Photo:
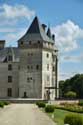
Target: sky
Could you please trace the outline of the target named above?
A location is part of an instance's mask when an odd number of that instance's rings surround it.
[[[81,73],[83,73],[83,0],[38,0],[0,0],[0,39],[5,39],[6,41],[6,46],[17,46],[17,40],[26,32],[28,28],[35,16],[39,16],[38,17],[41,23],[44,23],[48,25],[46,26],[50,26],[52,33],[56,34],[55,35],[55,44],[58,48],[59,52],[58,53],[59,69],[58,67],[59,73],[59,80],[64,80],[69,78],[76,74]]]

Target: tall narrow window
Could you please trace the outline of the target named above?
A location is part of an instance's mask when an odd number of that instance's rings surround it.
[[[47,64],[47,70],[49,70],[49,64]]]
[[[32,41],[29,41],[29,45],[33,44],[32,43]]]
[[[47,58],[49,58],[49,54],[47,52]]]
[[[12,82],[12,76],[8,76],[8,82]]]
[[[7,95],[8,97],[12,97],[12,90],[13,89],[9,88],[7,90]]]
[[[36,69],[38,70],[39,69],[39,65],[36,65]]]
[[[12,65],[10,63],[8,66],[8,70],[12,70]]]

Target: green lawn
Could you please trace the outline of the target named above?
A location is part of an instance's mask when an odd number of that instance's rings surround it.
[[[71,113],[71,112],[68,111],[62,110],[61,109],[55,109],[55,112],[53,114],[49,113],[49,116],[56,122],[58,123],[58,125],[64,125],[64,119],[67,114]],[[83,116],[83,114],[81,114],[79,113],[79,115],[82,115]],[[75,113],[72,113],[75,114]],[[53,116],[54,115],[54,116]],[[53,117],[54,117],[54,118]]]

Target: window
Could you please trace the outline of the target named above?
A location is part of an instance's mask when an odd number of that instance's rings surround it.
[[[12,70],[12,65],[10,63],[8,66],[8,70]]]
[[[33,42],[29,41],[29,45],[31,45],[31,43]]]
[[[31,69],[33,69],[33,66],[31,66]]]
[[[39,69],[39,65],[36,65],[36,69],[38,70]]]
[[[23,41],[21,41],[21,45],[23,45]]]
[[[8,76],[8,82],[12,82],[12,76]]]
[[[47,70],[49,70],[49,64],[47,64]]]
[[[28,69],[31,67],[27,66]]]
[[[27,80],[27,82],[30,82],[32,79],[32,77],[28,77]]]
[[[12,90],[13,89],[9,88],[8,87],[7,92],[8,97],[11,97],[12,95]]]
[[[47,52],[47,58],[49,58],[49,54]]]
[[[55,66],[53,66],[53,71],[55,71]]]
[[[47,75],[47,81],[51,80],[50,79],[49,75],[48,77]]]
[[[12,61],[12,56],[10,54],[8,57],[8,61]]]
[[[38,44],[40,44],[40,41],[38,41]]]

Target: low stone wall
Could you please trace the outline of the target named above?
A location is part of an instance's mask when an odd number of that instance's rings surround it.
[[[54,105],[62,103],[67,103],[71,104],[78,103],[80,101],[78,100],[56,100],[54,101],[48,101],[49,104],[54,104]]]

